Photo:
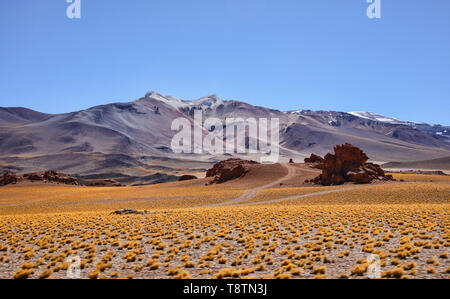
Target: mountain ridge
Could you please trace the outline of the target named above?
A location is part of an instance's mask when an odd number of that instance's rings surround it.
[[[416,124],[415,128],[405,123],[383,122],[345,112],[301,110],[284,112],[233,100],[222,100],[216,95],[210,95],[191,101],[163,95],[150,91],[143,97],[131,102],[119,102],[97,106],[74,112],[59,114],[47,114],[24,108],[0,108],[0,170],[9,167],[32,170],[35,164],[26,160],[35,157],[48,157],[45,163],[47,167],[54,165],[56,170],[67,169],[63,161],[52,161],[52,157],[65,154],[84,154],[84,158],[99,159],[98,155],[123,155],[134,161],[129,165],[135,169],[128,170],[120,165],[114,167],[114,161],[103,158],[109,161],[105,171],[114,172],[124,171],[133,176],[140,174],[148,175],[151,167],[147,169],[145,165],[165,164],[158,160],[145,160],[144,167],[138,157],[163,157],[182,161],[180,169],[174,168],[173,173],[184,170],[183,162],[187,164],[186,169],[195,169],[192,163],[212,163],[228,157],[224,155],[213,156],[203,155],[175,155],[170,148],[171,141],[176,132],[171,129],[172,121],[178,118],[186,118],[192,123],[195,110],[202,110],[205,119],[213,117],[222,120],[229,118],[279,118],[280,124],[281,160],[293,158],[299,161],[313,153],[323,155],[331,151],[336,144],[351,143],[365,150],[372,159],[378,162],[427,160],[450,156],[450,127]],[[83,162],[83,167],[68,168],[85,175],[100,171],[99,167],[94,161],[90,170],[89,162]],[[224,138],[224,142],[232,142]]]

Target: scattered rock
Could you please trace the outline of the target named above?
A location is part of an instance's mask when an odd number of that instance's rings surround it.
[[[294,160],[292,159],[290,159],[289,164],[294,164]]]
[[[17,184],[15,183],[19,182],[19,177],[9,172],[8,172],[4,174],[0,178],[0,186],[5,186],[11,184]]]
[[[93,180],[87,181],[86,185],[92,187],[123,187],[124,185],[112,179],[105,179],[101,180]]]
[[[386,175],[379,165],[368,163],[369,157],[360,149],[350,144],[344,144],[346,145],[336,146],[334,150],[335,154],[328,154],[323,158],[313,154],[310,159],[305,159],[305,163],[312,163],[314,167],[322,170],[322,174],[310,182],[326,186],[333,185],[341,185],[347,182],[352,182],[356,184],[367,184],[371,183],[375,180],[390,181],[394,180],[391,175]]]
[[[139,211],[131,209],[124,209],[122,210],[118,210],[112,213],[112,214],[119,215],[145,215],[150,213],[147,211]]]
[[[191,175],[184,175],[180,177],[179,180],[180,181],[187,181],[199,179],[195,176]]]
[[[240,159],[229,159],[216,164],[215,164],[213,168],[209,169],[206,176],[208,178],[215,178],[208,184],[219,184],[224,183],[228,181],[240,178],[244,176],[248,173],[250,165],[260,164],[253,161],[244,160]]]

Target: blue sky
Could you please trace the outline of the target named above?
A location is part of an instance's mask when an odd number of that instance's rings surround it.
[[[450,0],[382,0],[382,17],[379,21],[366,17],[367,0],[108,0],[82,0],[82,19],[73,21],[66,17],[66,0],[7,0],[0,3],[0,106],[23,106],[49,113],[69,112],[111,102],[136,100],[150,90],[187,99],[195,99],[208,94],[216,94],[225,99],[233,99],[282,110],[296,110],[301,109],[351,111],[365,110],[396,117],[401,119],[450,125]]]

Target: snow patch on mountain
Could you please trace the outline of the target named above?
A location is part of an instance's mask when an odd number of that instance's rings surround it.
[[[171,106],[178,109],[182,108],[197,107],[206,107],[214,109],[224,103],[219,97],[215,95],[211,95],[203,97],[197,100],[189,101],[170,96],[164,96],[160,94],[153,91],[149,91],[145,96],[145,98],[156,100],[162,102]]]
[[[224,102],[216,95],[208,95],[210,96],[203,97],[197,100],[193,101],[188,104],[191,106],[205,106],[213,109],[223,104]]]
[[[176,108],[182,108],[188,106],[188,104],[184,101],[175,97],[169,96],[164,96],[156,92],[152,91],[149,91],[145,96],[145,98],[150,99],[156,100],[164,103]]]
[[[354,116],[375,121],[394,124],[401,124],[408,125],[412,123],[408,122],[407,122],[396,119],[397,118],[383,116],[375,113],[362,111],[356,111],[354,112],[349,112],[349,114],[354,115]]]

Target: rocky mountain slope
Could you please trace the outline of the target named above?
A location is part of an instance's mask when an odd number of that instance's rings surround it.
[[[436,138],[444,141],[450,143],[450,127],[443,126],[441,125],[422,123],[407,121],[402,121],[395,118],[383,116],[381,115],[369,112],[352,112],[348,113],[358,117],[372,120],[386,123],[390,123],[396,125],[404,125],[428,134],[432,135]]]
[[[447,139],[450,129],[446,127],[392,121],[385,117],[369,117],[365,114],[321,111],[302,111],[285,112],[254,106],[238,101],[225,101],[213,95],[194,101],[188,101],[169,96],[163,96],[155,92],[149,92],[142,98],[132,102],[108,104],[70,113],[50,115],[23,108],[0,108],[0,170],[10,170],[18,172],[26,172],[53,169],[72,174],[85,175],[112,173],[120,173],[132,176],[145,176],[161,172],[173,174],[201,172],[216,162],[230,157],[225,155],[217,156],[188,154],[178,155],[173,153],[170,146],[172,138],[177,133],[171,130],[172,121],[177,118],[187,118],[192,124],[195,111],[202,110],[205,118],[213,117],[223,120],[230,117],[239,118],[278,118],[280,122],[281,155],[283,160],[291,158],[301,160],[313,153],[323,155],[332,150],[336,144],[350,143],[361,148],[376,162],[425,160],[450,156],[450,143]]]
[[[445,157],[437,159],[421,161],[403,162],[390,162],[383,165],[384,168],[395,169],[417,169],[446,170],[450,170],[450,156],[446,157]]]

